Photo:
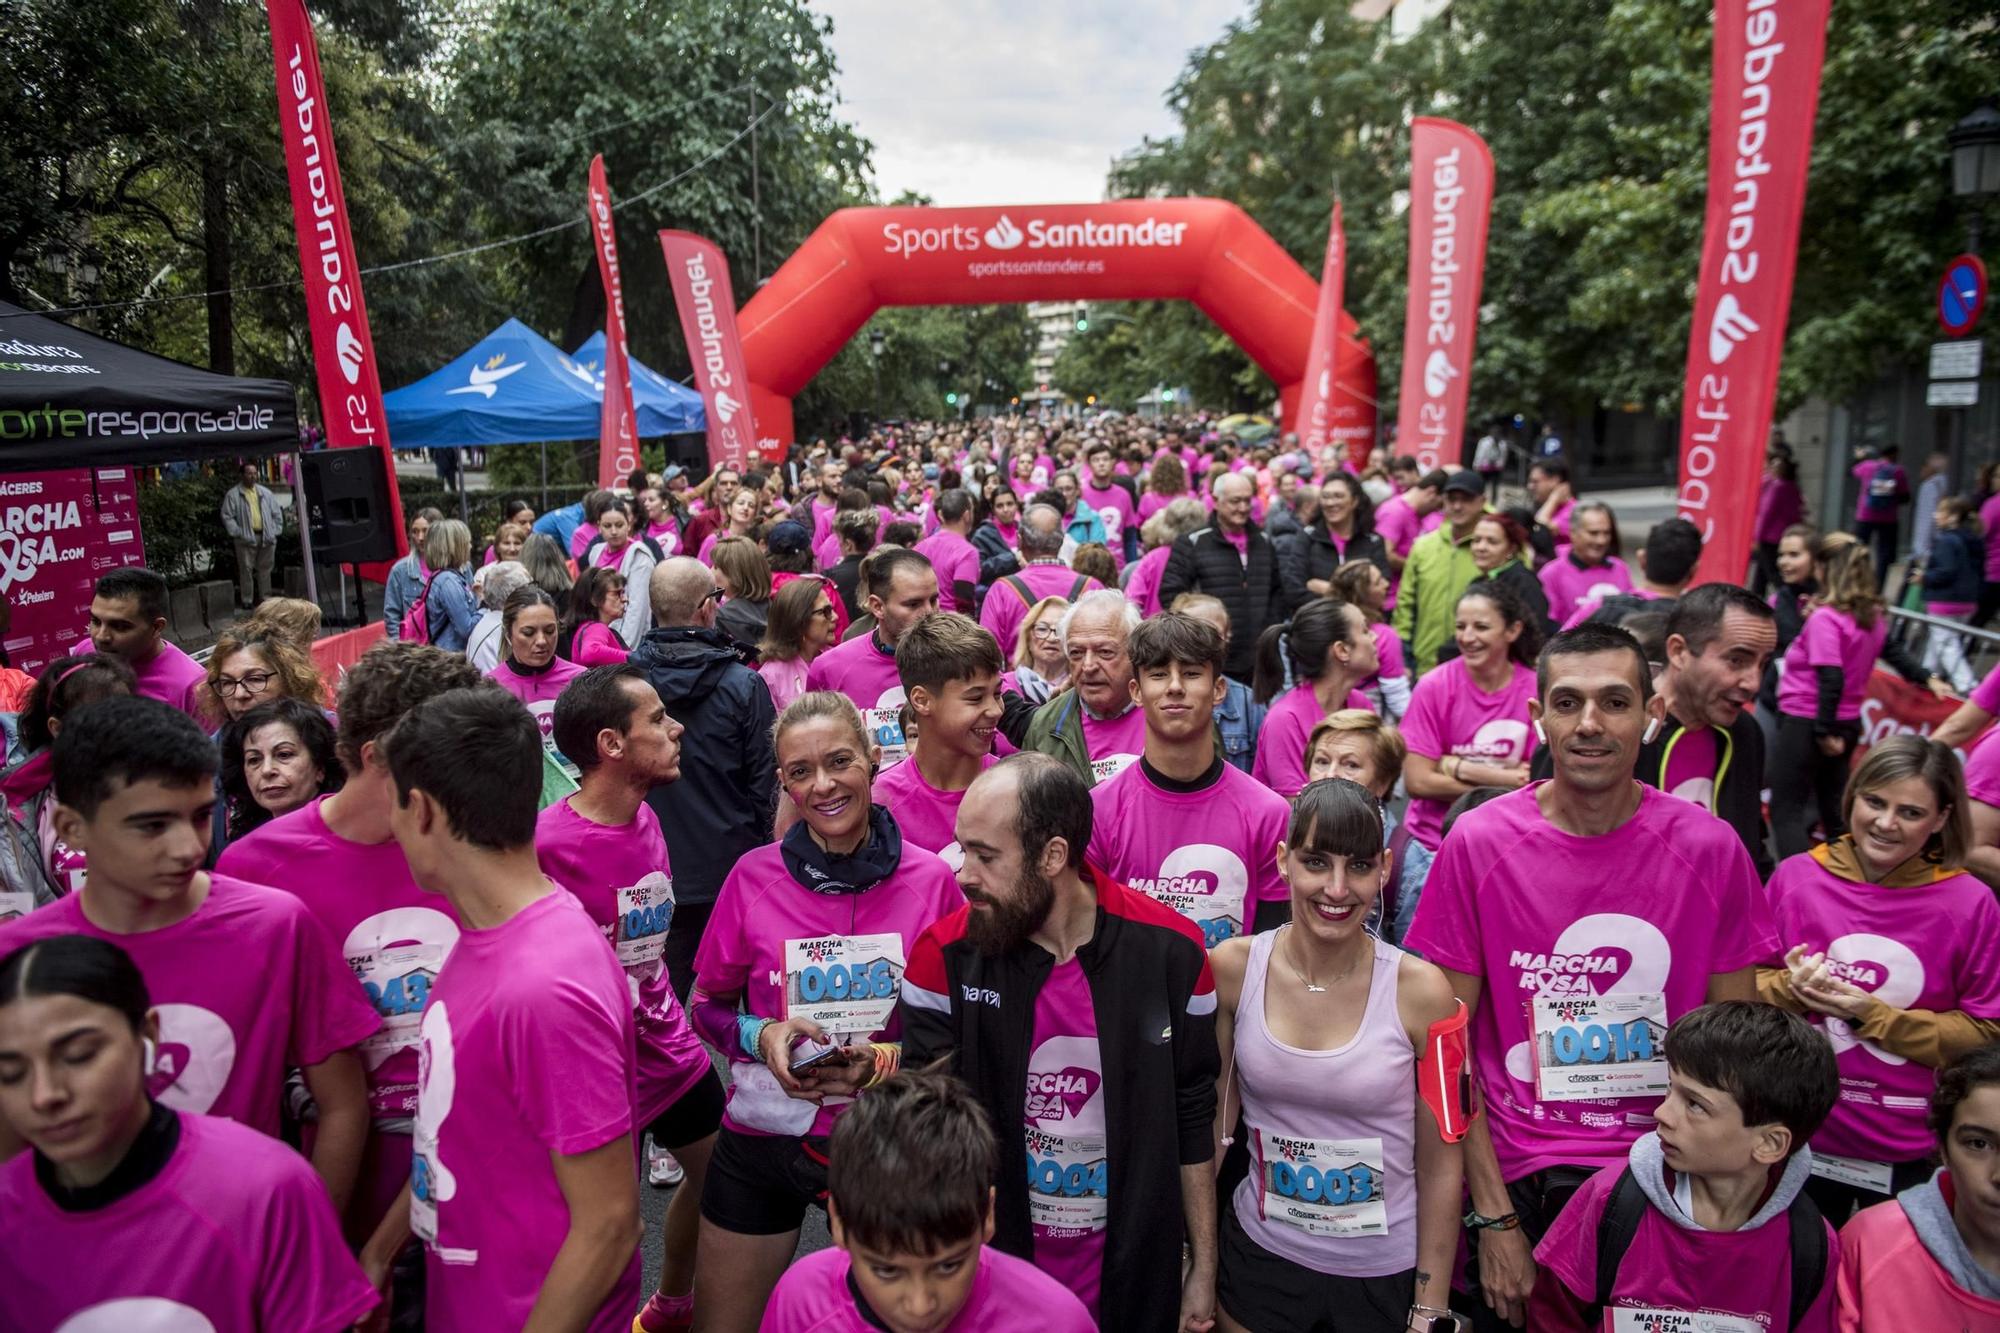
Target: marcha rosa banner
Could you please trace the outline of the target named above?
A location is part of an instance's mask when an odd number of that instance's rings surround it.
[[[1755,510],[1787,324],[1830,0],[1718,0],[1715,9],[1711,118],[1704,241],[1688,352],[1681,421],[1678,513],[1701,529],[1705,543],[1695,582],[1740,582],[1748,566]]]
[[[612,207],[602,154],[591,160],[588,190],[588,221],[595,241],[597,260],[606,298],[604,395],[600,429],[599,488],[619,488],[640,463],[630,379],[626,321]]]
[[[707,419],[707,442],[710,465],[741,468],[756,458],[759,443],[752,411],[730,275],[724,257],[715,243],[690,232],[663,229],[659,235],[693,369],[695,386],[702,395]]]
[[[32,674],[84,643],[95,582],[105,571],[146,562],[137,508],[135,469],[125,467],[10,474],[0,478],[0,596],[12,609],[4,643],[11,665]]]
[[[1413,121],[1408,284],[1400,398],[1396,429],[1399,453],[1414,454],[1423,470],[1456,465],[1463,457],[1469,379],[1474,353],[1495,172],[1490,150],[1478,134],[1459,123],[1422,116]]]
[[[397,551],[407,553],[408,546],[375,353],[367,319],[353,237],[346,210],[316,42],[303,0],[268,0],[279,110],[303,277],[323,423],[330,446],[369,446],[383,451]],[[365,574],[380,581],[385,567],[363,567]]]
[[[1310,456],[1316,460],[1332,434],[1339,318],[1344,294],[1345,243],[1340,200],[1334,200],[1316,310],[1295,420],[1295,430]],[[1353,459],[1358,468],[1366,460],[1366,443],[1359,458]]]

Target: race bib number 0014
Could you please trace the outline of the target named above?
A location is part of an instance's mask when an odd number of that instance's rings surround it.
[[[1289,1225],[1314,1236],[1358,1236],[1387,1234],[1383,1143],[1380,1139],[1318,1140],[1276,1135],[1257,1128],[1255,1144],[1259,1162],[1260,1208],[1264,1219]]]
[[[852,936],[838,936],[786,941],[784,948],[787,1017],[809,1019],[831,1034],[873,1034],[887,1023],[894,1009],[906,961],[902,937],[893,933]]]
[[[1534,998],[1533,1028],[1538,1098],[1545,1101],[1571,1101],[1664,1095],[1669,1088],[1663,1041],[1667,1025],[1664,995],[1657,992],[1611,992],[1606,994]]]

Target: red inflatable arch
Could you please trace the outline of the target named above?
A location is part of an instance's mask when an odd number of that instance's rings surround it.
[[[882,306],[1071,300],[1179,299],[1194,302],[1280,387],[1283,418],[1289,424],[1295,413],[1319,284],[1238,206],[1212,198],[1171,198],[1065,205],[964,208],[853,208],[833,213],[738,314],[761,452],[781,454],[794,438],[792,398]],[[1334,436],[1350,448],[1372,443],[1376,422],[1375,360],[1344,311],[1336,363]]]

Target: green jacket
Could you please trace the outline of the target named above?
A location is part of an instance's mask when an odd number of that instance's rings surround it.
[[[1412,545],[1399,585],[1392,623],[1408,647],[1414,672],[1419,675],[1436,665],[1441,648],[1452,638],[1456,602],[1461,593],[1479,575],[1469,548],[1469,538],[1454,543],[1449,523],[1418,538]]]
[[[1075,769],[1089,786],[1095,784],[1083,731],[1083,711],[1076,689],[1072,687],[1053,696],[1036,711],[1030,720],[1022,749],[1048,754]]]

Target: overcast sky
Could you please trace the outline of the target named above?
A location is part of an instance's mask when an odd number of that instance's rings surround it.
[[[1212,43],[1247,6],[1246,0],[1125,0],[813,0],[814,8],[835,21],[831,41],[840,66],[841,111],[872,144],[876,181],[885,201],[908,189],[929,195],[940,205],[1082,202],[1101,200],[1109,161],[1149,136],[1164,137],[1177,128],[1163,99],[1193,49]]]

